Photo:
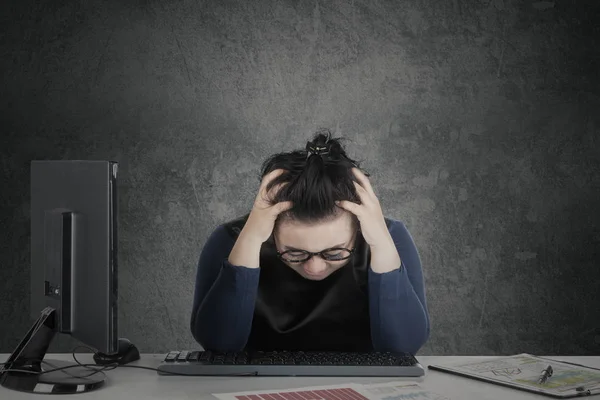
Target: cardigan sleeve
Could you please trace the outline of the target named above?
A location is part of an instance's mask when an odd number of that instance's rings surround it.
[[[403,223],[395,220],[390,227],[390,232],[401,260],[401,267],[386,273],[376,273],[369,267],[368,277],[369,303],[372,341],[375,351],[389,351],[410,353],[414,355],[426,342],[430,333],[430,324],[421,261],[414,240]]]
[[[192,335],[204,349],[218,351],[241,351],[245,346],[251,330],[253,316],[258,287],[260,269],[233,265],[228,261],[228,257],[236,241],[227,232],[223,226],[219,226],[208,239],[201,253],[197,267],[194,296],[190,325]]]

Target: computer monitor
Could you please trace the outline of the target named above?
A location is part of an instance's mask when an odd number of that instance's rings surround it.
[[[109,161],[47,160],[31,161],[31,314],[36,321],[0,370],[0,385],[11,389],[30,392],[64,393],[83,392],[99,388],[106,378],[103,373],[91,374],[90,369],[62,361],[43,359],[56,332],[67,334],[96,350],[94,360],[98,355],[117,360],[121,349],[118,334],[117,295],[118,284],[117,279],[117,163]],[[70,367],[52,372],[45,371],[66,366]],[[28,370],[30,373],[16,371]]]

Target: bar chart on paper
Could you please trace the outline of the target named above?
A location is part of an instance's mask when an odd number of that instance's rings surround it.
[[[213,395],[222,400],[452,400],[447,397],[441,395],[437,393],[426,390],[413,383],[399,382],[388,382],[386,383],[363,385],[354,383],[341,385],[314,387],[307,387],[299,389],[262,391],[260,392],[243,392],[233,393],[215,394]]]
[[[341,388],[339,389],[305,390],[304,391],[284,392],[275,392],[255,395],[237,396],[236,399],[241,400],[291,400],[300,400],[298,399],[308,400],[369,400],[351,388]]]
[[[307,388],[284,390],[275,390],[256,392],[247,392],[233,393],[215,394],[213,395],[222,400],[370,400],[357,390],[360,385],[350,384],[340,386],[306,387]]]

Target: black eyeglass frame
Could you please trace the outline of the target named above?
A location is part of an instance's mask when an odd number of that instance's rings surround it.
[[[325,261],[341,261],[346,260],[353,256],[355,252],[356,248],[356,242],[355,245],[352,249],[337,247],[324,250],[320,252],[311,252],[304,250],[287,250],[283,252],[279,252],[277,249],[277,257],[281,260],[286,262],[295,263],[302,263],[310,260],[313,256],[318,255]],[[335,250],[344,250],[350,253],[347,257],[335,259],[328,259],[324,257],[323,253]],[[307,254],[309,256],[305,259],[301,260],[291,260],[283,259],[283,255],[292,252],[302,252]],[[357,229],[352,239],[355,239],[360,229]],[[273,240],[276,246],[275,234],[273,235]]]

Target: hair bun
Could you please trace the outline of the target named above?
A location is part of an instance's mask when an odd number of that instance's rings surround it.
[[[331,148],[331,141],[330,143],[316,144],[315,141],[308,141],[306,145],[307,156],[307,160],[312,154],[321,156],[329,153]]]

